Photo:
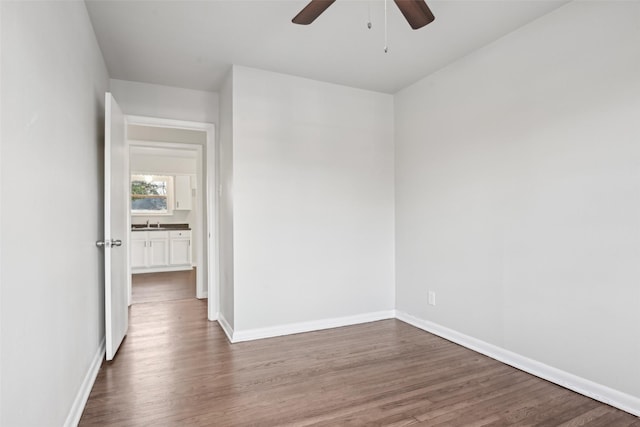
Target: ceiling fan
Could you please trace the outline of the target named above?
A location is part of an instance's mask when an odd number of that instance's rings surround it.
[[[424,0],[394,0],[394,1],[410,25],[414,30],[422,27],[434,21],[435,17],[428,7]],[[307,25],[313,22],[319,16],[330,6],[336,1],[334,0],[311,0],[291,21],[296,24]]]

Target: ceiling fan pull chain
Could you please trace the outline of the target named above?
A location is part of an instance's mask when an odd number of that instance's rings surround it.
[[[367,2],[368,6],[368,17],[367,28],[370,29],[372,28],[371,15],[371,1],[369,1]]]
[[[388,51],[388,41],[387,26],[388,28],[387,19],[387,0],[384,0],[384,28],[385,26],[384,36],[385,40],[384,41],[384,52],[387,53]]]

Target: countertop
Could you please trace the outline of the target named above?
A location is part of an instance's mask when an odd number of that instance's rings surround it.
[[[188,224],[164,224],[160,223],[158,228],[157,224],[150,224],[148,228],[146,224],[131,224],[131,231],[163,231],[186,230],[191,230]]]

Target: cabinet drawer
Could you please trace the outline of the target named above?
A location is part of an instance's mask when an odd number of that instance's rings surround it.
[[[179,231],[170,231],[170,238],[190,238],[191,236],[191,232],[192,231],[188,230],[181,231],[183,230]]]
[[[157,231],[153,230],[155,231],[149,231],[149,235],[148,235],[150,240],[163,239],[168,239],[169,237],[169,232],[167,231]]]
[[[148,238],[148,233],[145,231],[132,231],[131,234],[131,240],[142,241],[146,241]]]

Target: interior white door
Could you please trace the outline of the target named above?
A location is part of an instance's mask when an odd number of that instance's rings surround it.
[[[120,108],[111,94],[106,92],[105,101],[105,148],[104,171],[105,198],[104,203],[104,233],[105,281],[105,315],[106,359],[112,361],[127,332],[128,326],[128,294],[127,287],[128,259],[126,245],[127,239],[128,189],[129,181],[128,158],[126,154],[125,127],[125,118]],[[124,239],[125,245],[121,244]]]

